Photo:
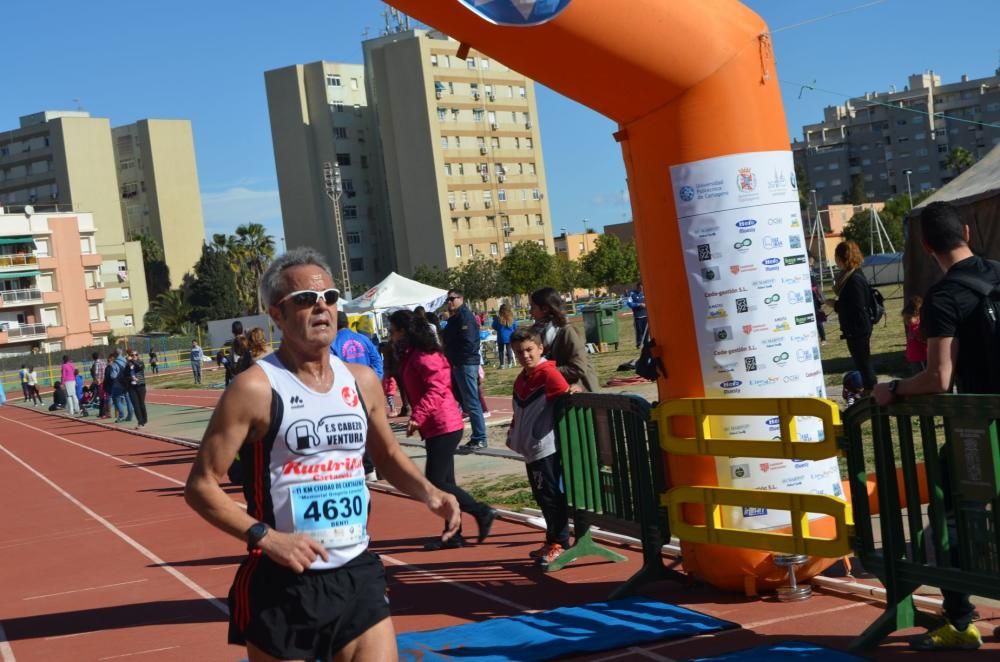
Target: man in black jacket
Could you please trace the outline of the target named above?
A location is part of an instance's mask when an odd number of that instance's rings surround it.
[[[487,448],[485,420],[479,396],[478,376],[481,362],[480,355],[480,331],[478,322],[469,308],[465,305],[463,291],[454,289],[449,291],[446,301],[449,314],[447,325],[442,332],[444,351],[451,365],[453,388],[465,413],[469,416],[472,432],[471,440],[463,447],[467,451]]]
[[[927,368],[910,378],[877,385],[873,393],[877,403],[884,406],[901,396],[950,392],[955,383],[960,393],[1000,393],[1000,384],[993,383],[988,360],[992,339],[984,336],[978,319],[981,296],[960,281],[964,276],[1000,285],[1000,264],[975,256],[968,246],[969,227],[963,224],[957,210],[946,201],[927,205],[921,215],[922,244],[946,275],[929,289],[921,311],[921,331],[928,341]],[[980,647],[982,637],[972,621],[974,608],[967,594],[943,590],[945,625],[912,641],[910,645],[921,650],[972,649]],[[958,537],[954,514],[951,509],[948,462],[951,444],[945,444],[940,451],[942,479],[947,508],[949,540],[959,541],[951,547],[955,553],[963,542]],[[956,553],[951,562],[957,565],[958,559]]]

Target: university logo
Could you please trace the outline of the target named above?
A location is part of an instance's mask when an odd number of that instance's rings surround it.
[[[681,187],[679,195],[682,201],[688,202],[694,199],[695,194],[695,190],[692,186],[686,185]]]
[[[485,20],[491,23],[502,26],[525,27],[539,25],[552,19],[562,11],[570,4],[570,0],[458,0],[464,5]]]
[[[738,170],[737,186],[739,193],[753,193],[756,189],[756,178],[751,169],[749,168],[742,168]]]

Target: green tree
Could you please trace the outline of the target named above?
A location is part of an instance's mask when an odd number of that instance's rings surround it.
[[[883,210],[879,211],[879,216],[893,246],[898,252],[903,250],[904,235],[903,230],[904,220],[910,209],[909,197],[907,193],[901,193],[888,200]],[[866,209],[853,215],[844,228],[844,239],[857,242],[864,255],[870,255],[881,251],[877,234],[873,234],[871,220],[872,213]],[[913,202],[914,206],[931,195],[934,191],[925,191],[914,196]],[[887,251],[889,248],[883,236],[883,245]]]
[[[192,310],[191,320],[200,325],[209,320],[230,318],[239,316],[246,310],[241,302],[237,289],[236,277],[230,266],[226,251],[213,243],[213,245],[203,245],[201,257],[195,267],[194,274],[195,278],[191,286],[188,300]]]
[[[144,269],[147,287],[147,293],[150,300],[154,300],[159,295],[169,290],[170,286],[170,278],[169,269],[166,263],[163,249],[161,245],[148,235],[143,233],[132,233],[128,241],[139,241],[141,246]]]
[[[570,260],[564,255],[555,255],[553,261],[552,277],[553,287],[562,292],[569,292],[571,299],[575,301],[575,289],[589,286],[589,279],[586,273],[581,267],[580,263],[576,261]]]
[[[969,150],[960,146],[951,150],[944,162],[945,166],[949,169],[955,172],[956,176],[969,168],[975,163],[975,158]]]
[[[449,269],[443,269],[436,265],[419,265],[414,271],[412,279],[424,284],[443,289],[449,289],[454,286],[454,279],[455,273]]]
[[[184,333],[185,327],[190,324],[192,309],[182,289],[173,289],[160,293],[152,302],[150,308],[144,318],[144,331],[161,331],[176,335]]]
[[[806,219],[812,216],[810,195],[811,185],[805,168],[800,165],[795,165],[796,186],[798,193],[800,206],[801,218]]]
[[[455,270],[457,282],[462,287],[466,300],[481,302],[485,305],[487,299],[501,295],[500,286],[500,266],[498,262],[481,253],[477,253]]]
[[[851,189],[845,197],[845,198],[850,200],[852,204],[858,205],[866,202],[866,194],[864,184],[864,177],[860,174],[851,174]]]
[[[260,299],[258,282],[275,254],[275,244],[273,236],[267,234],[265,227],[261,224],[252,222],[247,224],[238,226],[235,232],[235,251],[231,248],[231,256],[230,265],[239,276],[237,281],[241,300],[253,303],[248,309],[254,312],[261,312],[265,309]]]
[[[513,246],[500,263],[500,273],[503,279],[502,294],[528,294],[538,289],[552,284],[552,262],[555,257],[546,252],[544,247],[533,241],[522,241]]]
[[[614,235],[605,234],[596,240],[594,249],[586,254],[581,259],[581,266],[588,275],[594,285],[610,288],[616,285],[633,283],[639,279],[638,262],[634,243],[624,244]]]

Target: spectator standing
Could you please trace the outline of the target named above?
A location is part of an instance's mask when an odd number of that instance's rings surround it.
[[[426,445],[425,475],[429,482],[439,489],[455,496],[462,511],[475,516],[479,529],[478,542],[484,542],[498,513],[488,505],[477,501],[457,485],[455,477],[454,457],[463,434],[463,422],[452,389],[453,369],[424,320],[416,317],[410,311],[400,310],[390,315],[390,336],[401,357],[403,383],[411,400],[412,412],[407,428],[407,437],[419,432]],[[425,549],[460,547],[466,543],[460,532],[447,541],[436,538],[425,545]]]
[[[989,301],[985,293],[1000,286],[1000,263],[973,255],[969,245],[969,227],[963,223],[956,208],[947,202],[934,202],[923,209],[920,220],[923,247],[946,275],[929,288],[921,312],[921,329],[927,341],[927,367],[916,376],[877,385],[874,391],[875,402],[883,406],[900,397],[949,392],[955,384],[960,394],[1000,394],[1000,363],[995,328],[992,337],[983,329]],[[977,649],[982,645],[981,634],[973,622],[975,610],[968,594],[942,590],[945,625],[910,641],[911,647],[921,650]],[[950,474],[951,442],[947,441],[940,449],[940,488],[944,494],[951,565],[960,567],[960,549],[972,542],[960,540],[951,499]]]
[[[76,369],[75,365],[66,354],[62,358],[61,372],[60,376],[61,382],[65,385],[67,393],[67,408],[70,415],[76,415],[79,411],[79,400],[76,393],[75,382]]]
[[[148,414],[146,404],[146,394],[145,367],[137,351],[130,352],[127,364],[129,378],[128,395],[136,416],[137,425],[136,429],[144,427],[148,421]]]
[[[634,290],[628,291],[626,303],[632,311],[635,336],[635,344],[637,348],[641,346],[646,336],[648,328],[648,314],[642,281],[636,283]]]
[[[84,403],[84,377],[79,374],[79,370],[77,368],[74,372],[74,380],[75,392],[80,412],[79,416],[84,417],[88,416],[86,405]]]
[[[557,291],[552,288],[543,288],[532,293],[530,300],[530,313],[535,321],[534,328],[542,340],[545,358],[553,360],[572,390],[591,392],[597,389],[598,383],[597,376],[587,357],[586,346],[578,330],[569,324],[565,315],[562,311],[562,300]]]
[[[133,421],[134,411],[128,393],[130,378],[126,358],[117,351],[108,356],[113,359],[109,364],[111,387],[111,397],[115,405],[117,416],[115,423]]]
[[[22,363],[19,373],[20,380],[24,401],[26,404],[30,398],[31,400],[31,393],[28,381],[28,377],[29,371],[26,365]]]
[[[463,447],[466,452],[488,447],[485,420],[479,395],[479,369],[481,363],[479,325],[475,317],[464,301],[464,296],[461,290],[454,289],[449,291],[446,300],[449,313],[448,322],[441,334],[444,345],[444,352],[450,363],[453,387],[463,410],[469,417],[472,430],[471,440]]]
[[[228,387],[232,380],[235,374],[235,370],[233,356],[225,349],[220,349],[216,355],[215,360],[218,366],[224,370],[224,386]],[[232,349],[234,355],[245,348],[239,346],[245,344],[245,340],[242,336],[234,341]]]
[[[919,296],[912,296],[909,303],[905,306],[902,312],[906,340],[905,357],[911,368],[911,374],[917,375],[927,367],[927,343],[920,330],[920,312],[923,302],[923,298]]]
[[[202,364],[204,353],[197,341],[192,340],[192,344],[190,356],[191,366],[195,384],[202,384]]]
[[[517,324],[515,320],[509,304],[503,303],[500,308],[492,323],[492,327],[496,333],[497,341],[498,364],[500,369],[510,368],[514,368],[514,357],[511,348],[511,336],[517,328]]]
[[[156,375],[159,374],[159,367],[158,361],[157,352],[153,351],[150,351],[148,357],[149,355],[149,364],[152,374]]]
[[[834,291],[838,297],[833,307],[837,313],[842,336],[847,342],[847,346],[855,367],[861,373],[866,394],[871,391],[877,380],[871,359],[870,341],[873,327],[870,312],[874,304],[871,287],[861,269],[863,257],[858,244],[853,241],[844,241],[837,245],[834,254],[836,263],[841,271],[834,284]]]
[[[513,417],[507,438],[507,446],[523,456],[532,493],[542,512],[546,525],[545,545],[529,554],[544,567],[559,557],[569,546],[569,522],[567,501],[562,486],[563,471],[555,437],[555,401],[569,392],[569,386],[553,362],[544,358],[541,338],[534,328],[522,328],[514,333],[512,339],[514,353],[522,369],[515,381],[513,389]]]
[[[827,316],[823,308],[826,302],[825,297],[821,288],[815,277],[811,275],[811,291],[814,305],[815,317],[819,338],[821,343],[825,343],[826,336],[824,324],[827,320]]]
[[[334,341],[331,345],[331,351],[344,362],[369,366],[380,379],[384,376],[383,359],[377,348],[367,336],[350,329],[347,313],[338,310],[337,317],[337,331]]]
[[[98,352],[92,352],[92,362],[90,368],[90,372],[93,384],[98,387],[94,390],[94,397],[96,397],[98,402],[98,418],[108,418],[108,403],[107,394],[104,388],[104,375],[107,367],[107,363]]]
[[[28,370],[27,381],[28,379],[29,392],[33,405],[42,405],[43,402],[38,389],[37,376],[34,366],[31,366]]]

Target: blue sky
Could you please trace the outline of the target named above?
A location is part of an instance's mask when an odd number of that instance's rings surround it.
[[[0,129],[14,127],[19,116],[45,109],[82,108],[117,125],[148,117],[185,118],[193,122],[207,233],[232,230],[245,221],[263,222],[277,237],[282,233],[263,79],[264,70],[321,59],[361,62],[360,41],[364,30],[374,37],[382,25],[383,4],[374,0],[290,0],[284,3],[145,0],[141,2],[56,0],[43,3],[13,0],[4,3],[4,63],[0,97]],[[1000,4],[997,0],[887,0],[871,4],[871,0],[747,0],[772,28],[790,135],[801,136],[801,125],[821,120],[823,107],[869,91],[905,86],[909,75],[933,68],[947,83],[966,73],[973,78],[991,75],[1000,64],[1000,39],[996,38]],[[613,123],[565,98],[540,87],[538,103],[554,230],[579,231],[585,218],[594,228],[630,218],[620,153],[611,136]],[[786,31],[780,28],[845,11]],[[817,90],[800,90],[800,83],[814,83]]]

